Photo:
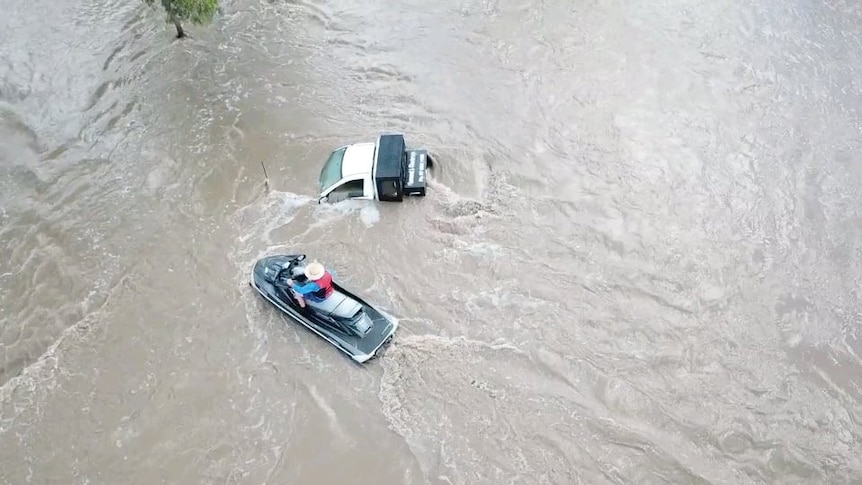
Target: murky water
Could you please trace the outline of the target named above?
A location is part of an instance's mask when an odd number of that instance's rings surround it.
[[[0,401],[0,480],[4,483],[558,483],[862,483],[862,201],[861,125],[862,9],[855,2],[621,2],[428,2],[232,1],[210,28],[189,28],[191,38],[177,42],[160,14],[132,1],[4,1],[0,42]],[[392,311],[403,324],[383,356],[360,368],[268,306],[246,285],[249,267],[263,253],[302,250],[328,263],[340,278]],[[320,165],[332,147],[402,130],[411,144],[429,147],[440,161],[428,197],[399,204],[316,205],[314,187]],[[271,188],[264,188],[260,160],[267,163]]]

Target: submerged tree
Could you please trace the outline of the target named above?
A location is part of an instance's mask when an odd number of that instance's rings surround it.
[[[210,22],[218,8],[218,0],[159,0],[159,1],[167,13],[169,20],[175,25],[177,32],[177,38],[182,38],[186,36],[182,27],[182,21],[188,21],[200,25]],[[157,0],[143,0],[150,5],[154,5]]]

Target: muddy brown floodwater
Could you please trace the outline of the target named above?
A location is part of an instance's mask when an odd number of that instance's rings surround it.
[[[862,483],[862,159],[862,7],[853,1],[529,1],[233,0],[210,27],[188,27],[190,38],[177,42],[162,14],[135,1],[0,0],[0,482],[7,484],[264,484],[537,484],[668,483],[765,484]],[[303,250],[328,263],[341,279],[400,317],[402,327],[381,356],[361,368],[263,302],[247,284],[252,261],[266,253]],[[373,139],[381,131],[403,131],[411,145],[429,147],[439,160],[426,198],[397,204],[347,203],[319,206],[314,196],[319,166],[334,146]],[[266,161],[272,190],[264,190],[260,160]]]

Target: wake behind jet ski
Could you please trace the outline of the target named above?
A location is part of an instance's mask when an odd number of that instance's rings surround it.
[[[363,363],[372,358],[376,353],[394,334],[398,326],[397,320],[368,303],[361,298],[332,281],[332,292],[322,301],[316,301],[312,298],[306,298],[304,307],[300,306],[292,291],[288,280],[301,284],[307,283],[305,254],[285,254],[265,257],[255,262],[250,279],[250,284],[265,298],[294,320],[307,327],[351,357],[356,362]]]

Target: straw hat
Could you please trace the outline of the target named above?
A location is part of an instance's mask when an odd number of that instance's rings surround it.
[[[320,262],[314,261],[306,266],[304,273],[306,277],[310,280],[315,280],[319,279],[324,276],[325,272],[325,268]]]

